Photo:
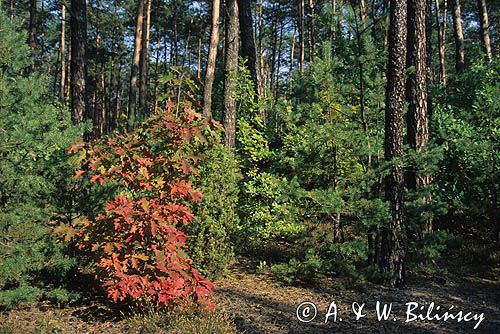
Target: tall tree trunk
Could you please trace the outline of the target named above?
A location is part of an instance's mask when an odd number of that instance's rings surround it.
[[[158,110],[159,96],[158,92],[159,82],[159,66],[160,58],[161,46],[160,48],[161,42],[161,37],[159,34],[157,37],[156,46],[155,67],[154,94],[153,109],[153,113],[156,114]],[[201,64],[198,65],[201,67]]]
[[[462,26],[461,11],[460,0],[453,0],[453,9],[452,13],[454,29],[455,49],[455,63],[456,71],[460,73],[464,71],[465,67],[465,55],[464,38]]]
[[[365,87],[365,74],[363,59],[362,59],[364,52],[365,47],[363,34],[365,33],[366,23],[366,8],[363,1],[360,5],[360,17],[361,25],[359,22],[357,16],[355,16],[355,28],[356,40],[357,46],[356,51],[358,70],[358,78],[359,98],[361,122],[364,134],[366,138],[368,151],[367,164],[367,169],[371,169],[372,159],[371,146],[371,142],[369,136],[368,123],[366,118]],[[355,8],[353,4],[352,5],[353,10],[355,13]]]
[[[337,27],[335,23],[335,19],[337,16],[337,5],[336,0],[331,0],[331,4],[330,5],[332,10],[333,18],[331,23],[330,24],[329,31],[330,43],[333,43],[333,41],[336,37]]]
[[[384,1],[384,2],[387,12],[387,13],[385,16],[385,21],[384,40],[384,52],[388,52],[389,31],[390,19],[390,13],[389,15],[390,9],[390,2],[391,0]],[[384,78],[385,78],[385,71],[382,73]]]
[[[107,133],[112,133],[116,129],[117,121],[117,111],[114,109],[115,105],[115,100],[118,94],[117,91],[117,77],[116,72],[117,64],[116,57],[117,49],[115,41],[118,39],[117,30],[113,30],[111,37],[112,40],[110,54],[110,65],[109,86],[108,90],[109,92],[107,102],[107,108],[108,112],[107,119]],[[117,19],[117,9],[115,5],[113,13],[113,19]]]
[[[163,60],[164,58],[163,67],[163,71],[166,73],[168,69],[168,62],[169,64],[168,57],[168,53],[169,55],[168,48],[167,39],[164,35],[163,40]]]
[[[174,66],[178,66],[179,64],[179,52],[178,29],[177,19],[176,15],[174,19],[173,44],[173,64]],[[176,7],[175,5],[174,7],[174,13],[176,13],[177,12]]]
[[[338,13],[338,19],[337,23],[338,27],[337,26],[338,36],[340,36],[342,35],[343,27],[343,18],[344,4],[344,0],[340,0],[339,2]]]
[[[123,88],[122,77],[122,63],[119,59],[118,63],[119,62],[117,73],[116,95],[115,102],[114,110],[115,112],[115,128],[117,128],[120,132],[124,131],[125,126],[124,123],[124,117],[122,116],[121,103],[122,92]]]
[[[432,12],[433,0],[426,0],[426,47],[427,57],[426,64],[427,62],[428,79],[431,80],[433,79],[432,56],[433,52],[432,51],[432,43],[433,23]]]
[[[136,23],[135,35],[134,44],[134,51],[133,55],[131,72],[130,81],[129,102],[128,107],[128,126],[127,124],[128,131],[132,131],[134,127],[136,119],[136,107],[138,88],[138,84],[137,84],[140,62],[140,56],[142,45],[142,32],[143,28],[145,0],[138,0]]]
[[[70,22],[71,32],[71,63],[70,70],[71,80],[72,118],[73,124],[79,124],[88,118],[86,107],[87,109],[86,75],[86,54],[87,32],[87,17],[86,0],[71,0],[71,18]]]
[[[367,12],[365,0],[360,0],[360,15],[362,24],[365,24],[366,20]]]
[[[240,27],[241,33],[241,53],[242,57],[247,59],[247,67],[249,68],[252,81],[255,90],[257,91],[258,83],[257,77],[256,60],[256,52],[254,30],[254,25],[253,21],[252,10],[250,0],[238,0],[239,20]]]
[[[151,0],[145,0],[145,12],[146,18],[143,22],[143,26],[141,46],[140,63],[140,77],[139,98],[139,102],[140,110],[143,116],[148,115],[148,92],[147,88],[148,78],[149,46],[150,36],[151,14]]]
[[[439,60],[439,78],[441,86],[445,86],[447,81],[446,66],[445,58],[446,44],[446,33],[447,11],[447,0],[444,0],[443,5],[443,17],[441,23],[440,0],[436,0],[436,20],[438,28],[438,38]]]
[[[61,22],[60,45],[60,67],[61,75],[60,77],[59,96],[60,101],[63,108],[65,105],[65,95],[66,91],[65,87],[66,81],[66,52],[65,48],[66,38],[65,28],[66,24],[66,8],[63,3],[61,6]]]
[[[296,40],[297,30],[294,26],[294,32],[293,32],[291,48],[290,53],[290,57],[289,76],[289,95],[292,95],[293,87],[293,69],[295,52]]]
[[[309,18],[309,60],[311,63],[314,61],[315,37],[315,7],[314,0],[309,0],[310,17]]]
[[[270,78],[269,78],[271,97],[274,92],[274,77],[276,66],[276,57],[278,37],[278,31],[277,27],[280,20],[279,14],[279,4],[277,4],[278,10],[276,8],[276,4],[273,5],[272,17],[273,17],[270,31],[271,31],[270,41],[271,43],[270,72]]]
[[[68,50],[67,54],[68,60],[67,58],[66,72],[70,75],[66,75],[65,94],[66,98],[70,97],[71,91],[71,71],[72,55],[71,36],[71,26],[70,28],[70,37],[69,35],[70,42],[68,45]]]
[[[386,105],[385,114],[385,139],[384,144],[386,161],[393,163],[390,174],[386,178],[385,182],[386,200],[390,203],[391,219],[382,230],[381,258],[379,264],[381,270],[389,276],[385,284],[392,286],[404,284],[404,260],[405,254],[402,237],[403,217],[403,199],[404,185],[402,161],[403,155],[403,118],[405,99],[406,53],[406,35],[407,31],[406,22],[407,15],[406,0],[392,0],[390,6],[389,51],[389,57],[387,69]]]
[[[200,36],[198,39],[198,47],[197,70],[197,79],[200,80],[201,80],[201,69],[202,47],[202,39]]]
[[[37,1],[35,0],[30,0],[30,8],[29,29],[29,42],[31,53],[31,63],[32,71],[35,67],[36,45],[36,9]]]
[[[214,77],[215,79],[215,71],[218,47],[219,45],[219,27],[220,5],[220,0],[213,0],[212,5],[212,19],[211,36],[206,71],[204,87],[204,101],[203,114],[208,117],[211,116],[212,96]]]
[[[101,116],[102,106],[102,92],[100,82],[102,72],[103,54],[103,48],[101,45],[101,30],[100,25],[101,21],[100,16],[100,8],[94,8],[96,17],[95,30],[96,28],[96,42],[95,46],[96,54],[96,60],[94,63],[94,73],[93,84],[92,105],[92,115],[94,130],[93,138],[99,138],[102,134],[101,130],[103,121]],[[97,2],[97,6],[100,6],[99,2]]]
[[[91,135],[91,138],[96,139],[94,138],[99,138],[99,134],[98,130],[100,121],[99,120],[98,105],[99,84],[98,86],[99,69],[98,62],[94,62],[94,70],[95,76],[91,79],[91,83],[88,87],[90,92],[92,92],[90,102],[87,106],[89,114],[89,118],[92,119],[92,123],[93,127]],[[99,37],[99,35],[96,36]]]
[[[299,30],[299,64],[300,72],[302,73],[304,72],[305,64],[304,65],[305,59],[305,40],[304,36],[305,24],[304,25],[305,15],[304,0],[299,0],[299,16],[298,14],[299,20],[298,28]]]
[[[14,16],[14,0],[10,0],[10,20],[13,20]]]
[[[40,56],[40,63],[44,65],[47,73],[50,73],[50,69],[52,64],[51,62],[45,60],[45,53],[46,49],[45,44],[45,34],[46,30],[45,27],[45,22],[44,18],[45,8],[44,9],[45,4],[44,0],[40,0],[41,7],[40,10],[41,15],[38,18],[36,23],[39,28],[40,34],[39,32]]]
[[[264,83],[264,61],[263,38],[263,4],[263,0],[260,0],[259,5],[259,12],[258,29],[259,33],[258,40],[259,64],[258,79],[258,95],[263,97],[265,88]]]
[[[100,87],[100,92],[99,103],[100,107],[99,112],[100,114],[99,133],[101,136],[107,133],[108,119],[108,111],[106,101],[107,101],[106,78],[106,63],[103,56],[100,66],[100,79],[99,83]]]
[[[278,100],[280,96],[280,82],[281,64],[282,56],[283,36],[284,24],[280,24],[279,42],[278,45],[277,60],[275,84],[275,99]]]
[[[427,74],[426,22],[426,0],[410,0],[408,3],[408,15],[407,68],[413,68],[408,77],[407,86],[407,93],[409,105],[407,120],[407,139],[409,144],[412,149],[418,152],[425,150],[428,140],[428,111]],[[426,187],[429,183],[429,177],[425,175],[421,176],[417,175],[416,167],[410,167],[408,171],[408,185],[410,189],[417,190]],[[424,222],[417,233],[420,237],[423,232],[431,232],[433,223],[429,220]]]
[[[483,49],[486,55],[487,62],[492,62],[492,53],[490,37],[489,32],[489,22],[487,6],[486,0],[477,0],[478,2],[479,15],[480,27],[480,34],[481,36]]]
[[[189,29],[187,37],[185,39],[184,49],[183,53],[182,62],[182,67],[186,67],[189,68],[191,67],[191,53],[189,52],[190,48],[190,44],[191,32]]]
[[[116,97],[116,74],[115,76],[116,68],[116,63],[114,53],[114,45],[111,52],[110,66],[109,93],[107,103],[108,116],[107,123],[107,133],[112,133],[116,127],[116,117],[115,119],[116,111],[112,108],[114,108],[114,100]]]
[[[238,51],[239,47],[238,30],[238,8],[236,0],[226,0],[226,31],[225,76],[224,99],[224,105],[225,113],[224,117],[225,139],[225,143],[227,147],[234,147],[236,138],[236,103],[235,92],[237,84],[235,74],[238,67]]]

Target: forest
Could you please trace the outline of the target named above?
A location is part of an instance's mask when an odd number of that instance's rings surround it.
[[[0,334],[41,333],[180,333],[213,334],[248,333],[500,333],[500,0],[477,0],[1,0],[0,13]]]

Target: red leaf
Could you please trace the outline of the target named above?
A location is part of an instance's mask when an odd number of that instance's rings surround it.
[[[81,177],[85,172],[84,170],[78,170],[74,173],[76,174],[73,176],[74,181],[75,180]]]

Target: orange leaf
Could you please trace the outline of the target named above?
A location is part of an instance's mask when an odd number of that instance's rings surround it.
[[[85,172],[84,170],[78,170],[74,173],[76,174],[73,176],[74,181],[75,180],[81,177]]]

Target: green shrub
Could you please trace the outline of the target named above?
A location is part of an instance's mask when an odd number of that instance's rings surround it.
[[[438,163],[439,171],[436,180],[440,195],[449,209],[447,214],[440,221],[453,231],[461,234],[467,229],[474,234],[480,234],[494,240],[500,240],[500,224],[498,224],[498,197],[500,181],[499,157],[500,145],[499,137],[500,121],[500,85],[498,79],[500,64],[498,59],[488,65],[481,62],[473,64],[463,74],[456,77],[445,90],[438,92],[430,126],[430,134],[437,144],[443,148],[443,159]]]
[[[71,124],[68,112],[54,107],[46,97],[48,80],[34,73],[27,75],[30,62],[28,46],[24,43],[27,35],[19,30],[17,23],[10,20],[0,10],[0,187],[0,276],[0,303],[9,305],[31,301],[42,296],[54,286],[64,281],[64,276],[70,273],[75,261],[64,255],[64,246],[54,240],[49,223],[52,215],[57,209],[54,205],[55,199],[64,189],[58,188],[71,172],[65,150],[79,132]]]
[[[200,272],[211,278],[219,277],[226,270],[234,255],[233,237],[239,228],[239,218],[237,212],[237,205],[239,189],[237,183],[240,177],[238,165],[233,153],[220,143],[216,143],[205,152],[206,156],[200,164],[199,174],[195,181],[195,185],[204,195],[201,202],[193,205],[193,212],[195,217],[192,223],[186,226],[187,234],[191,236],[188,241],[190,255]]]

